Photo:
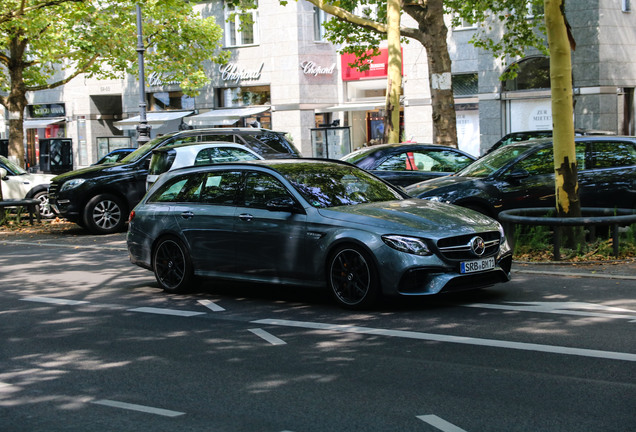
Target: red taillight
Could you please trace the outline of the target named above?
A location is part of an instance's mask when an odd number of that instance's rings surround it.
[[[128,222],[130,223],[132,221],[135,216],[135,212],[134,210],[130,212]]]

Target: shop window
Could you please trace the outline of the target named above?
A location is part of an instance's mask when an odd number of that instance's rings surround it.
[[[550,89],[550,75],[549,58],[545,57],[529,57],[518,62],[514,67],[518,68],[516,77],[505,81],[503,87],[503,91],[514,91],[538,89]]]
[[[194,98],[186,95],[182,92],[177,91],[173,92],[159,92],[148,94],[148,103],[149,111],[181,110],[193,110],[195,106],[194,102]]]
[[[225,42],[226,46],[232,46],[253,45],[258,43],[258,14],[257,9],[243,10],[234,6],[227,5],[225,11]]]
[[[267,105],[271,103],[269,86],[253,86],[251,87],[239,87],[218,89],[218,106],[222,108],[263,105]]]

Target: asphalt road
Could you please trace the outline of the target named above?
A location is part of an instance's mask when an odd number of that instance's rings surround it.
[[[205,281],[189,295],[167,295],[158,288],[152,273],[129,263],[123,234],[97,237],[76,234],[42,238],[0,238],[0,431],[143,431],[291,432],[362,431],[366,432],[589,431],[636,431],[636,280],[515,272],[512,282],[475,293],[432,298],[391,301],[372,311],[352,312],[338,308],[323,291]]]

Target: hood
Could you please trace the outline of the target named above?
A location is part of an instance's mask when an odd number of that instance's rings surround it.
[[[441,188],[455,188],[459,185],[466,185],[477,180],[473,177],[466,177],[453,175],[451,176],[446,176],[420,182],[406,187],[405,189],[406,193],[414,197],[430,196],[435,194],[431,191],[438,189],[442,192]]]
[[[417,199],[416,198],[399,201],[392,201],[336,207],[318,210],[322,216],[338,221],[342,221],[344,225],[351,223],[355,223],[372,226],[376,229],[381,228],[388,233],[396,233],[405,234],[410,232],[416,235],[422,235],[422,231],[426,232],[426,236],[431,238],[474,233],[478,231],[485,231],[500,230],[498,222],[480,213],[461,207],[443,203]]]
[[[134,169],[135,165],[133,164],[117,162],[117,163],[90,166],[67,172],[54,177],[53,182],[62,182],[74,178],[83,178],[87,179],[106,176],[132,170]]]
[[[45,184],[49,184],[55,176],[52,174],[30,173],[19,176],[20,179],[30,182],[33,185]]]

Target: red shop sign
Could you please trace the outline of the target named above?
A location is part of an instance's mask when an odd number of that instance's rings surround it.
[[[370,66],[368,70],[362,72],[350,66],[356,59],[356,55],[347,53],[341,55],[341,59],[342,81],[350,81],[374,78],[380,78],[387,77],[388,73],[388,48],[384,48],[380,50],[379,55],[373,57],[369,60]]]

